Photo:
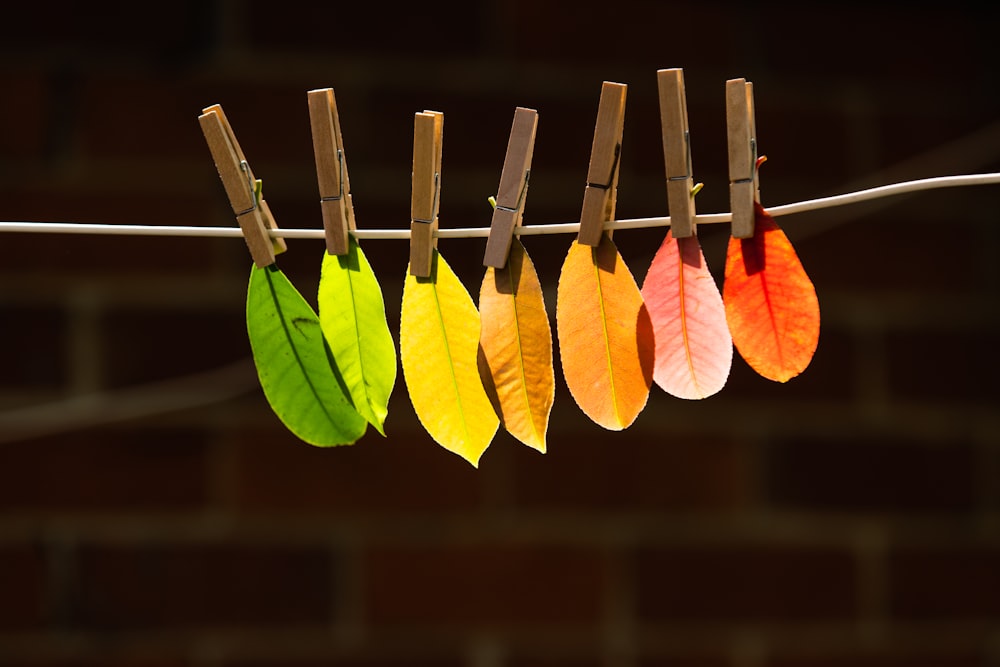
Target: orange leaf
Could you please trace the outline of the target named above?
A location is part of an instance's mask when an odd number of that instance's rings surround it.
[[[802,266],[790,242],[771,217],[760,205],[755,204],[755,235],[748,239],[729,239],[723,294],[727,319],[735,346],[746,362],[759,374],[774,381],[784,382],[801,373],[809,364],[818,344],[820,317],[818,301],[814,287]]]
[[[482,284],[479,305],[482,327],[480,337],[480,370],[485,388],[506,430],[523,443],[544,453],[546,449],[545,437],[554,396],[554,377],[551,333],[540,284],[533,265],[519,240],[513,239],[506,266],[502,269],[488,268]]]
[[[653,260],[642,287],[642,294],[651,318],[655,339],[654,381],[663,389],[674,396],[687,399],[701,399],[716,393],[725,385],[731,368],[733,344],[726,320],[725,308],[717,286],[707,267],[697,236],[675,239],[669,231]]]
[[[563,264],[557,292],[557,328],[563,372],[569,389],[580,408],[596,423],[610,430],[622,430],[631,424],[645,406],[652,382],[654,345],[652,325],[638,287],[610,237],[604,234],[597,248],[574,242]]]

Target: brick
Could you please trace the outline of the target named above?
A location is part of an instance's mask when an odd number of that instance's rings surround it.
[[[222,80],[194,82],[185,78],[172,79],[107,75],[88,78],[81,87],[80,150],[84,155],[101,157],[174,158],[191,158],[204,161],[207,170],[214,172],[213,164],[198,121],[203,109],[216,103],[222,106],[241,146],[257,177],[267,182],[268,166],[277,161],[294,161],[311,167],[313,160],[307,103],[307,86],[290,82],[270,83],[259,81],[244,83]]]
[[[85,156],[108,157],[137,157],[159,159],[186,157],[210,157],[197,119],[202,109],[212,103],[203,85],[192,85],[188,80],[130,76],[99,76],[91,75],[80,83],[80,112],[75,119],[79,124],[79,149]],[[242,146],[243,138],[235,121],[231,119]],[[240,111],[226,107],[227,117],[232,113],[239,117]]]
[[[206,433],[190,429],[149,428],[141,430],[97,429],[31,440],[30,445],[0,447],[0,508],[19,511],[72,512],[105,511],[136,512],[198,508],[208,500],[208,447]]]
[[[63,387],[67,377],[66,333],[67,318],[65,312],[57,308],[29,305],[23,306],[5,305],[0,311],[0,349],[21,352],[6,355],[3,372],[0,376],[0,387],[24,389],[57,389]]]
[[[364,573],[365,609],[370,623],[377,625],[421,627],[480,627],[484,626],[519,627],[547,624],[554,626],[595,626],[600,620],[604,603],[605,565],[600,555],[585,549],[534,544],[521,546],[502,542],[488,545],[372,548],[365,556]]]
[[[370,656],[360,657],[338,657],[325,660],[316,659],[312,660],[251,660],[227,661],[221,663],[219,667],[465,667],[467,662],[459,658],[441,658],[437,659],[414,657],[387,657],[376,654]]]
[[[0,591],[3,591],[3,601],[0,605],[0,631],[13,631],[34,630],[42,628],[46,620],[46,604],[47,588],[46,565],[43,552],[37,547],[15,544],[2,544],[0,548]]]
[[[449,174],[458,174],[461,170],[486,167],[484,174],[489,180],[476,195],[481,202],[496,192],[515,106],[528,106],[527,101],[518,102],[509,94],[503,91],[477,94],[417,88],[403,91],[391,89],[373,91],[369,96],[371,108],[375,109],[375,115],[367,120],[368,133],[376,136],[378,141],[366,141],[365,159],[383,164],[412,165],[413,113],[428,109],[442,112],[445,117],[442,150],[441,206],[442,216],[449,210],[444,201],[447,195],[454,192],[454,186],[449,184]],[[478,208],[483,210],[488,223],[490,207],[481,203]],[[470,226],[464,222],[454,226]]]
[[[783,63],[785,76],[844,76],[848,72],[864,72],[869,79],[883,78],[917,82],[929,77],[946,79],[967,60],[976,69],[979,50],[985,47],[986,36],[977,27],[976,13],[964,8],[960,11],[935,5],[926,5],[902,15],[891,6],[876,7],[864,5],[814,7],[801,11],[783,3],[755,12],[755,19],[773,38],[756,40],[754,44],[763,62]],[[911,39],[915,35],[935,35],[941,33],[944,57],[938,58]],[[809,52],[810,58],[795,57]],[[844,48],[848,42],[856,48]],[[841,57],[836,53],[848,51]],[[821,24],[822,30],[813,29]]]
[[[247,364],[252,364],[241,302],[237,302],[231,311],[207,310],[124,308],[108,311],[101,318],[105,381],[109,387],[124,386],[208,371],[245,358]]]
[[[784,546],[721,546],[689,547],[673,549],[648,547],[636,553],[636,577],[639,614],[647,621],[698,622],[796,622],[852,618],[857,609],[856,589],[857,567],[850,553],[833,548]]]
[[[179,225],[206,226],[215,224],[215,182],[206,196],[169,193],[169,207],[155,197],[166,197],[169,191],[156,189],[156,183],[150,184],[156,192],[117,192],[106,190],[104,184],[80,191],[73,187],[46,184],[20,188],[12,192],[6,192],[4,198],[4,219],[46,222],[163,225]],[[125,240],[114,236],[93,237],[103,244],[113,244]],[[141,239],[145,244],[170,242],[170,236]],[[82,235],[68,238],[72,243],[84,243],[89,237]],[[19,234],[6,234],[5,239],[20,238]],[[149,248],[147,252],[155,252],[157,248]],[[207,239],[195,239],[203,243]]]
[[[247,36],[255,49],[278,50],[312,53],[338,53],[358,57],[377,54],[411,57],[416,54],[434,57],[454,57],[474,54],[479,50],[485,31],[490,29],[489,18],[480,5],[447,2],[421,7],[419,11],[386,11],[385,7],[368,3],[321,5],[305,0],[294,0],[277,5],[263,0],[253,0],[243,12],[249,24]],[[332,32],[330,26],[341,27]],[[378,28],[365,30],[366,25]]]
[[[638,667],[732,667],[732,663],[728,658],[720,656],[690,656],[684,655],[682,656],[659,657],[653,658],[641,658],[637,663]]]
[[[173,3],[160,12],[154,22],[140,7],[118,0],[102,0],[88,6],[60,5],[57,11],[43,5],[27,4],[12,8],[6,19],[11,28],[4,45],[6,51],[73,53],[76,59],[83,59],[86,55],[127,54],[131,61],[145,59],[154,63],[168,63],[175,66],[199,53],[208,38],[213,14],[204,10],[203,5],[195,0],[189,0]]]
[[[840,511],[963,512],[973,509],[977,499],[978,462],[975,449],[967,442],[930,443],[856,434],[846,438],[816,437],[779,440],[769,445],[766,457],[765,489],[769,501],[777,506],[824,511]]]
[[[681,54],[698,53],[697,66],[708,68],[730,63],[735,56],[731,49],[740,43],[735,32],[739,27],[735,21],[726,21],[733,9],[726,4],[708,3],[696,7],[670,6],[638,0],[626,0],[615,5],[613,15],[618,22],[614,30],[608,30],[608,6],[594,0],[576,3],[572,12],[556,4],[540,3],[521,0],[512,4],[509,56],[527,60],[538,60],[568,65],[626,65],[641,62],[651,63],[650,68],[675,66],[688,59]],[[672,32],[670,40],[665,43],[662,31],[664,25],[701,25],[707,16],[712,16],[712,48],[704,48],[703,33],[696,30],[677,30]]]
[[[13,275],[31,280],[41,277],[114,277],[173,274],[202,275],[218,270],[219,257],[245,250],[240,239],[188,238],[54,234],[10,233],[3,237],[5,251],[9,256],[0,270],[0,275],[8,278]],[[68,216],[46,218],[52,222],[83,222]],[[146,220],[139,215],[132,217],[133,224],[147,224]],[[175,217],[169,224],[179,224]]]
[[[599,667],[605,663],[595,658],[568,658],[548,656],[542,657],[535,657],[519,655],[513,655],[507,657],[505,664],[508,667]]]
[[[733,353],[733,363],[727,384],[719,394],[720,398],[737,399],[796,401],[812,401],[823,400],[849,402],[855,398],[855,372],[860,351],[857,343],[849,333],[830,325],[825,325],[821,327],[818,346],[813,358],[801,374],[784,383],[775,382],[762,377],[745,362],[735,347]],[[821,299],[820,303],[821,315],[823,306]]]
[[[893,397],[899,400],[935,401],[944,404],[995,404],[1000,394],[995,378],[1000,374],[1000,352],[996,347],[997,332],[986,329],[965,331],[895,331],[887,335],[886,342],[889,387]]]
[[[514,491],[517,504],[523,507],[574,510],[710,510],[727,511],[741,507],[747,501],[751,475],[743,449],[734,441],[699,435],[672,434],[659,437],[633,437],[614,443],[561,429],[550,434],[549,452],[543,457],[523,447],[516,447]],[[564,400],[572,400],[567,394],[563,394]]]
[[[839,100],[833,99],[826,105],[809,106],[806,99],[797,100],[798,104],[792,105],[768,92],[767,86],[755,92],[755,113],[758,136],[761,143],[759,153],[770,158],[762,167],[760,173],[761,186],[765,193],[782,192],[781,201],[774,201],[774,196],[765,196],[763,201],[767,204],[787,203],[827,194],[830,188],[857,178],[858,174],[851,172],[854,166],[851,162],[851,130],[846,108],[835,105]],[[793,179],[801,184],[798,190],[784,185]],[[794,218],[785,218],[791,222],[786,225],[794,230]],[[797,128],[791,133],[787,128]],[[729,159],[723,154],[723,162]]]
[[[0,110],[0,124],[5,127],[17,129],[0,134],[0,163],[17,160],[21,164],[32,159],[37,160],[42,158],[47,147],[46,138],[48,128],[50,97],[44,71],[38,68],[20,67],[16,69],[0,69],[0,83],[8,99],[17,100],[17,104],[4,105]]]
[[[985,656],[959,653],[947,653],[939,655],[915,654],[907,654],[901,652],[857,655],[811,656],[803,657],[779,656],[765,662],[765,667],[990,667]]]
[[[889,597],[890,609],[895,617],[909,620],[948,619],[956,622],[961,619],[990,618],[996,620],[1000,615],[1000,549],[993,547],[969,547],[958,548],[900,548],[893,551],[889,558]]]
[[[960,84],[948,92],[949,104],[932,105],[922,108],[918,105],[909,105],[901,109],[894,108],[880,109],[872,135],[879,138],[884,167],[892,167],[894,161],[901,161],[907,158],[916,158],[937,147],[950,148],[970,139],[974,134],[990,126],[995,120],[995,115],[991,113],[976,86]],[[927,176],[942,174],[982,172],[990,171],[996,168],[983,160],[990,160],[988,155],[984,157],[968,155],[956,158],[953,153],[949,158],[955,162],[942,164]],[[923,142],[913,139],[921,132],[925,132],[927,127],[941,128],[934,132],[934,142]],[[962,208],[968,195],[941,195]],[[946,210],[941,220],[958,220],[953,211]],[[929,198],[924,192],[919,198],[925,204]],[[974,151],[980,147],[969,147]]]
[[[316,448],[301,442],[275,419],[273,426],[242,430],[232,436],[237,449],[235,464],[237,473],[236,500],[241,511],[251,513],[291,512],[297,515],[330,513],[356,516],[360,513],[429,512],[475,510],[483,505],[484,473],[472,468],[458,457],[444,450],[421,431],[403,395],[391,400],[386,426],[388,437],[384,438],[372,429],[355,445],[335,448]],[[259,410],[270,411],[261,396]]]
[[[22,272],[46,277],[68,275],[119,276],[123,274],[206,273],[216,269],[219,258],[240,250],[241,239],[30,233],[3,233],[5,259],[0,275]],[[212,197],[184,196],[145,193],[141,194],[86,191],[76,192],[52,186],[21,188],[14,192],[4,192],[4,220],[73,223],[207,226],[236,224],[232,217],[215,217],[215,205],[222,206],[224,198],[214,203]],[[162,201],[169,198],[170,206],[163,206]]]
[[[111,651],[106,655],[101,655],[97,657],[86,656],[44,659],[39,660],[36,655],[31,657],[30,667],[195,667],[196,663],[183,658],[175,658],[158,656],[154,657],[142,654],[136,655],[131,654],[123,655],[118,651]]]
[[[209,628],[316,626],[328,624],[332,616],[333,566],[331,554],[323,547],[291,547],[218,543],[208,544],[111,546],[85,545],[79,549],[73,606],[75,623],[82,629],[91,631],[150,630]]]
[[[855,221],[824,230],[821,243],[807,245],[793,240],[803,265],[817,289],[821,307],[823,290],[856,289],[871,293],[881,290],[893,290],[926,294],[928,298],[928,308],[933,308],[934,302],[930,298],[958,291],[976,292],[979,288],[979,276],[976,263],[970,260],[968,237],[962,234],[941,234],[939,223],[922,218],[908,218],[904,207],[891,208],[874,214],[859,214]],[[922,194],[920,202],[928,206],[927,195]]]

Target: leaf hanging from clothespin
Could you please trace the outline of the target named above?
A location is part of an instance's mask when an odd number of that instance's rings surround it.
[[[443,447],[461,456],[475,466],[491,442],[500,424],[483,386],[478,365],[480,318],[471,297],[439,252],[435,248],[432,252],[432,276],[422,279],[407,272],[401,306],[400,351],[403,373],[415,413],[431,437]]]
[[[495,435],[499,421],[483,386],[478,367],[480,324],[479,314],[468,292],[435,247],[433,232],[437,224],[437,203],[440,181],[442,115],[431,112],[415,114],[413,192],[411,230],[411,260],[405,280],[400,315],[400,356],[404,377],[416,415],[431,437],[444,448],[457,454],[476,466]],[[428,215],[426,223],[419,215]]]
[[[383,435],[389,400],[396,378],[397,363],[395,347],[387,322],[383,297],[376,276],[358,242],[349,232],[356,228],[345,154],[333,89],[321,89],[308,92],[310,115],[326,242],[318,294],[320,322],[336,364],[358,412]]]
[[[785,382],[799,374],[808,366],[818,345],[820,318],[818,301],[814,287],[789,240],[760,203],[759,182],[759,166],[767,158],[758,155],[759,147],[756,130],[752,85],[743,79],[727,80],[727,114],[732,230],[728,247],[723,292],[727,321],[735,347],[747,363],[759,374],[774,381]]]
[[[808,366],[817,348],[820,328],[820,311],[815,289],[790,242],[771,217],[759,203],[755,203],[756,220],[753,237],[746,239],[729,238],[723,293],[728,324],[736,348],[745,361],[759,374],[774,381],[785,382],[799,374]]]
[[[596,423],[609,430],[621,430],[630,425],[645,406],[652,382],[654,347],[652,325],[638,287],[604,226],[614,217],[626,86],[605,81],[602,90],[579,234],[563,263],[557,291],[557,329],[563,372],[570,392],[581,409]]]
[[[656,346],[654,380],[666,392],[683,399],[703,399],[720,391],[727,381],[731,369],[733,345],[726,318],[726,313],[718,287],[708,268],[696,236],[674,239],[669,231],[653,260],[642,287],[642,292],[653,326]]]
[[[504,428],[521,442],[544,453],[549,416],[554,399],[554,375],[551,331],[538,276],[522,244],[512,234],[521,223],[537,124],[537,112],[530,109],[516,108],[500,182],[484,262],[487,267],[480,291],[479,307],[482,324],[480,339],[480,369],[484,385]]]
[[[733,346],[719,289],[708,269],[696,232],[694,221],[695,214],[689,132],[682,70],[673,69],[658,71],[661,118],[671,227],[653,260],[642,285],[642,294],[652,322],[655,340],[655,357],[654,380],[666,392],[684,399],[702,399],[718,392],[726,383],[731,367]]]
[[[395,345],[387,323],[383,296],[375,274],[356,240],[351,236],[347,254],[341,256],[324,253],[318,295],[319,318],[331,351],[357,411],[383,435],[389,400],[396,380],[397,364]]]

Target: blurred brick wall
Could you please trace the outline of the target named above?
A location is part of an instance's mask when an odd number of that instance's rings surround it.
[[[545,457],[499,433],[477,471],[433,443],[417,424],[400,376],[391,404],[387,438],[366,437],[354,447],[317,451],[287,435],[258,391],[242,321],[249,256],[239,239],[180,239],[0,234],[0,665],[137,667],[398,666],[451,667],[983,667],[1000,665],[1000,307],[1000,207],[995,186],[932,192],[780,219],[816,285],[824,318],[819,350],[809,370],[784,386],[758,378],[737,357],[728,387],[705,402],[681,402],[656,389],[633,427],[614,434],[590,424],[560,384]],[[573,221],[579,212],[601,80],[629,83],[619,202],[620,218],[666,213],[655,82],[656,68],[685,67],[700,212],[727,210],[724,81],[741,75],[755,82],[764,203],[771,206],[904,179],[1000,169],[997,8],[969,3],[800,3],[766,7],[721,3],[493,1],[425,4],[179,0],[162,4],[33,2],[4,7],[0,45],[0,219],[147,224],[235,225],[196,120],[203,106],[223,104],[281,227],[320,227],[305,91],[333,85],[337,93],[360,227],[406,228],[413,112],[428,108],[446,112],[441,226],[487,226],[514,106],[538,108],[540,120],[526,224]],[[369,240],[364,246],[384,289],[391,328],[397,332],[406,242]],[[322,242],[298,240],[278,262],[311,300],[318,278]],[[571,236],[526,239],[554,311],[554,285]],[[441,249],[474,295],[482,276],[483,239],[442,241]],[[621,252],[640,281],[664,230],[617,232]],[[710,266],[721,277],[726,228],[700,230]]]

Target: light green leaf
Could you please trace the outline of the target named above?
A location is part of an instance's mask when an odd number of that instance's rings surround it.
[[[329,446],[354,443],[364,434],[368,423],[353,407],[344,383],[324,338],[318,317],[313,309],[276,266],[252,268],[247,298],[247,330],[262,389],[274,412],[290,431],[307,443],[318,446]]]
[[[376,277],[356,240],[350,236],[348,254],[341,256],[324,253],[318,297],[320,323],[336,362],[357,411],[383,435],[388,402],[396,377],[397,367],[395,345],[388,327],[382,293]]]

